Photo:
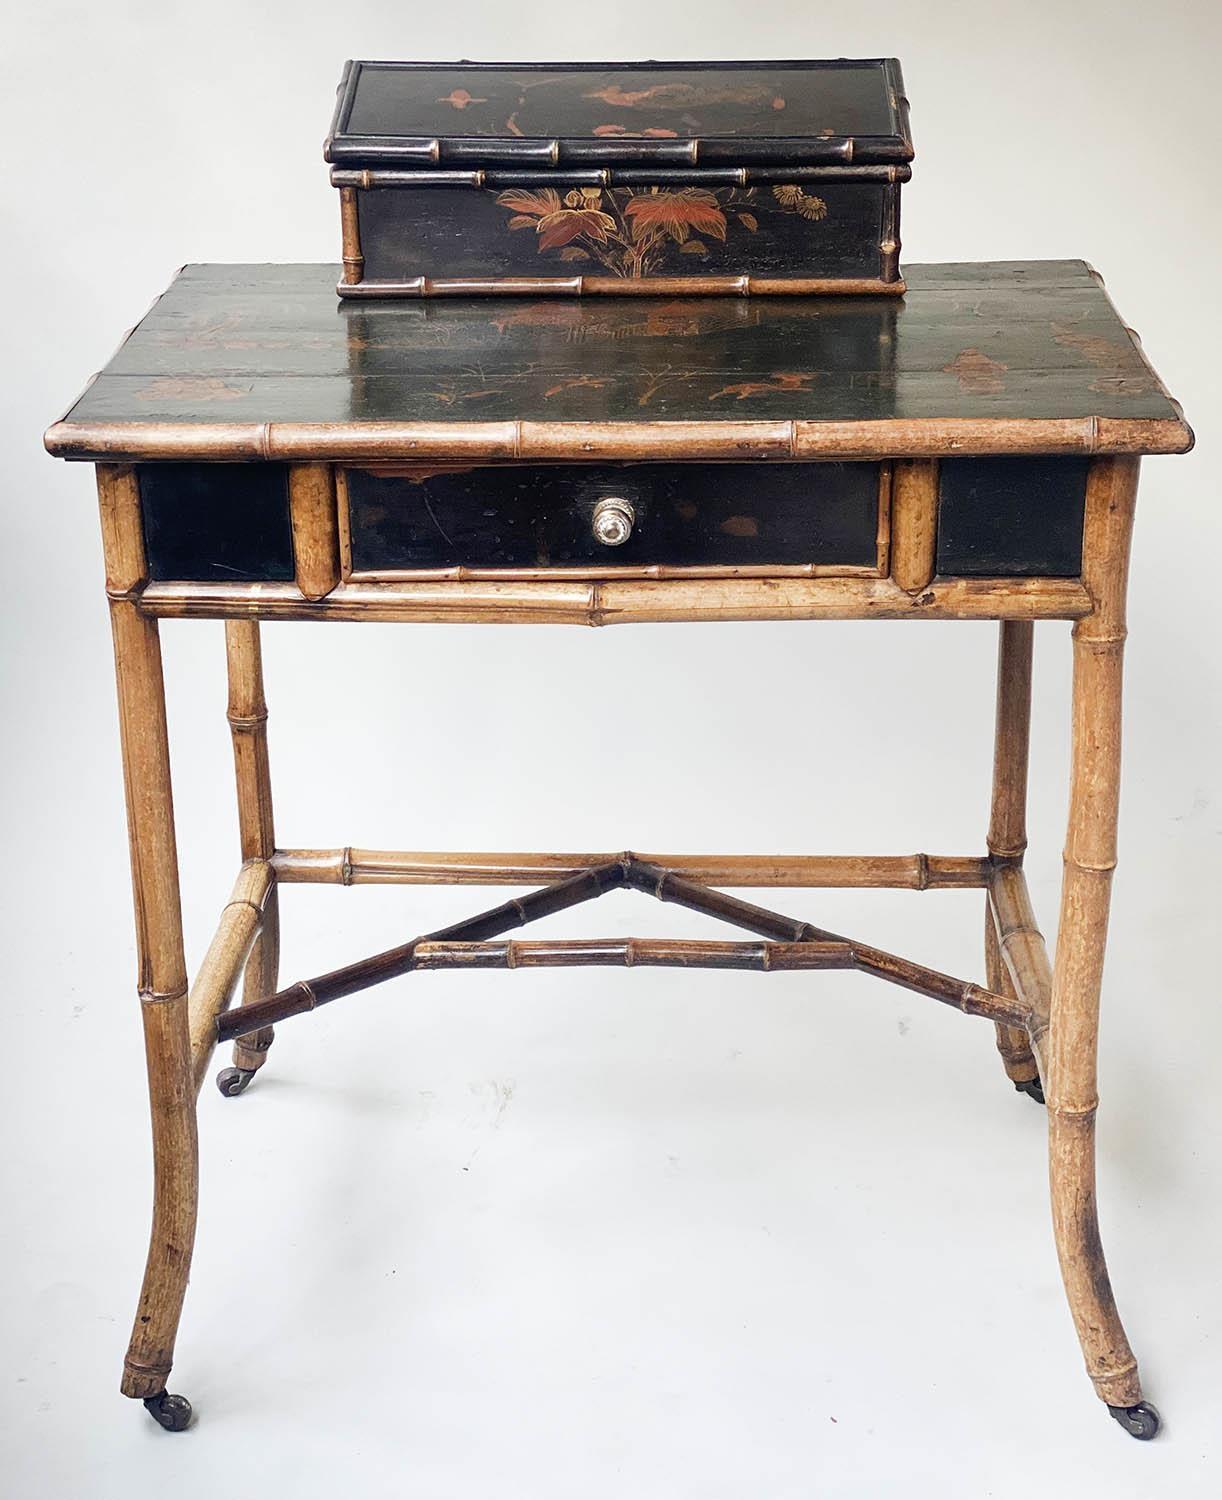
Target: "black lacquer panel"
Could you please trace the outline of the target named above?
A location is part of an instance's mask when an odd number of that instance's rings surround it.
[[[940,466],[937,571],[942,576],[1016,576],[1077,577],[1081,570],[1085,491],[1088,462],[1085,458],[1013,458],[945,460]]]
[[[912,153],[898,65],[892,59],[766,63],[427,64],[355,61],[344,73],[326,155],[330,161],[364,166],[387,165],[410,158],[432,166],[454,160],[523,160],[538,155],[548,166],[568,160],[642,159],[696,161],[691,143],[700,142],[700,160],[750,154],[749,159],[907,161]]]
[[[667,464],[492,466],[447,470],[422,468],[383,472],[354,468],[346,471],[353,573],[464,566],[475,567],[773,565],[816,563],[875,567],[880,475],[878,463],[800,464]],[[614,548],[597,542],[590,527],[593,508],[607,495],[629,499],[636,517],[629,541]]]
[[[149,576],[154,580],[226,582],[291,580],[295,575],[288,501],[287,466],[282,464],[161,464],[143,465],[138,472]]]
[[[631,280],[652,276],[735,275],[794,278],[878,278],[882,274],[881,249],[884,197],[899,193],[898,187],[869,182],[744,187],[696,187],[580,189],[563,184],[494,190],[458,187],[377,188],[357,194],[365,281],[456,276],[613,276]]]
[[[958,420],[1126,418],[1180,419],[1095,279],[1082,262],[906,266],[906,297],[449,299],[342,304],[335,297],[337,265],[188,266],[75,405],[69,423],[218,426],[305,423],[524,421]],[[85,445],[71,456],[94,456]]]

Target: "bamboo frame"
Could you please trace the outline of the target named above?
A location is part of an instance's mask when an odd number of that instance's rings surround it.
[[[1193,433],[1182,418],[897,418],[874,420],[731,420],[579,422],[499,421],[312,423],[290,422],[57,422],[43,436],[52,456],[101,462],[173,460],[398,461],[677,458],[704,459],[781,458],[871,459],[1028,454],[1037,456],[1184,453],[1192,447]]]
[[[157,582],[144,585],[134,597],[141,612],[160,618],[307,619],[394,621],[434,623],[569,624],[593,626],[671,621],[862,619],[1076,619],[1090,612],[1090,595],[1079,580],[1070,578],[963,578],[936,580],[914,597],[889,578],[771,577],[682,580],[626,579],[503,582],[498,580],[377,583],[342,582],[324,600],[307,600],[294,584]]]
[[[289,470],[288,483],[290,517],[297,586],[304,597],[315,600],[322,599],[334,589],[340,578],[340,555],[335,487],[331,466],[324,464],[293,465]]]
[[[602,864],[587,868],[451,926],[314,979],[299,982],[277,994],[217,1016],[216,1039],[238,1038],[348,995],[426,967],[515,967],[520,956],[523,966],[608,963],[747,968],[842,968],[859,970],[964,1011],[1023,1029],[1032,1017],[1014,993],[998,993],[747,902],[627,853]],[[593,899],[619,887],[632,889],[747,929],[769,940],[763,944],[675,943],[663,940],[525,944],[487,943],[487,938]]]
[[[275,873],[266,860],[253,860],[242,866],[229,902],[223,910],[218,928],[191,985],[188,1003],[191,1062],[195,1093],[199,1092],[216,1044],[216,1019],[227,1007],[263,926],[265,904],[274,891]]]
[[[1099,1234],[1095,1182],[1095,1134],[1099,1000],[1116,845],[1119,786],[1122,671],[1128,564],[1139,465],[1136,460],[1110,460],[1093,464],[1087,483],[1083,577],[1095,603],[1091,616],[1075,625],[1070,804],[1058,935],[1053,971],[1048,1041],[1048,1104],[1050,1177],[1054,1234],[1066,1292],[1088,1370],[1098,1395],[1112,1408],[1129,1408],[1142,1400],[1137,1364],[1117,1312]]]
[[[269,862],[276,849],[267,732],[267,710],[263,683],[260,627],[256,620],[226,621],[225,634],[229,697],[227,712],[233,746],[241,854],[244,861]],[[243,1001],[254,1001],[276,990],[280,933],[278,895],[273,883],[261,900],[261,920],[254,935],[243,983]],[[248,1075],[260,1069],[274,1038],[271,1027],[234,1044],[233,1066]]]
[[[1019,1083],[1043,1078],[1048,1104],[1050,1190],[1054,1231],[1067,1297],[1095,1390],[1113,1410],[1137,1408],[1141,1394],[1136,1364],[1118,1317],[1099,1237],[1093,1172],[1099,996],[1116,841],[1125,597],[1138,462],[1131,457],[1096,457],[1088,474],[1082,580],[919,581],[932,553],[927,516],[937,465],[904,462],[892,563],[917,597],[891,579],[731,580],[538,585],[340,586],[318,601],[291,585],[192,586],[148,583],[136,471],[124,462],[98,465],[98,487],[114,645],[154,1151],[154,1206],[148,1259],[121,1390],[155,1406],[164,1399],[194,1241],[198,1188],[195,1094],[217,1039],[236,1038],[241,1067],[259,1066],[274,1022],[412,970],[608,965],[758,969],[857,969],[995,1022],[1008,1074]],[[984,856],[879,856],[507,854],[275,848],[258,618],[556,618],[562,608],[587,624],[634,618],[874,617],[1000,618],[997,715],[988,851]],[[185,971],[158,616],[164,613],[224,617],[243,868],[189,993]],[[280,883],[529,884],[552,882],[458,924],[316,979],[276,991],[277,893]],[[986,890],[986,987],[963,981],[710,888],[714,885]],[[1053,964],[1036,924],[1023,871],[1033,629],[1035,618],[1075,619],[1071,793],[1059,931]],[[541,941],[496,940],[506,930],[623,886],[747,928],[760,942],[650,939]],[[299,481],[305,574],[325,583],[328,543],[303,518],[319,511],[319,476]],[[245,966],[244,1004],[226,1009]],[[781,595],[761,612],[759,584]]]
[[[891,576],[898,587],[911,594],[925,589],[934,577],[938,505],[939,465],[937,460],[915,460],[896,463],[893,476],[891,514]]]
[[[157,623],[141,615],[127,599],[115,599],[110,604],[134,899],[139,991],[143,1021],[153,1139],[154,1199],[150,1239],[141,1293],[120,1384],[125,1395],[143,1399],[155,1398],[165,1391],[193,1248],[198,1205],[198,1150],[194,1097],[191,1089],[187,990],[162,667]],[[131,522],[140,504],[134,475],[126,471],[99,474],[99,495],[104,521],[108,580],[123,581],[144,575],[143,537]]]
[[[991,808],[987,844],[993,862],[1020,862],[1027,844],[1026,823],[1034,626],[1029,622],[1007,621],[999,626],[994,755]],[[997,1043],[1007,1076],[1019,1087],[1034,1084],[1039,1078],[1038,1065],[1025,1032],[998,1026]],[[1005,961],[1003,924],[996,921],[991,893],[985,909],[986,936],[985,949],[987,981],[992,988],[1014,987],[1015,980]]]
[[[612,853],[537,854],[533,853],[434,853],[366,850],[349,846],[335,849],[278,849],[271,861],[279,883],[467,885],[537,884],[541,879],[559,880],[617,860],[638,859],[704,884],[725,887],[951,889],[986,889],[994,874],[987,858],[917,854],[900,856],[698,855]]]

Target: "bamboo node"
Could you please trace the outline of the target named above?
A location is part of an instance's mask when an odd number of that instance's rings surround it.
[[[1097,1114],[1099,1102],[1097,1096],[1092,1103],[1080,1106],[1065,1105],[1055,1102],[1054,1096],[1049,1096],[1047,1103],[1047,1109],[1051,1115],[1072,1119],[1093,1119]]]
[[[352,852],[351,846],[345,846],[342,851],[340,862],[340,884],[346,887],[353,883],[353,875]]]
[[[253,732],[258,730],[268,720],[268,712],[265,706],[261,711],[255,711],[248,713],[236,713],[231,711],[227,713],[227,719],[232,729],[240,731]]]
[[[929,879],[929,858],[924,852],[916,853],[916,877],[917,881],[916,888],[919,892],[928,889]]]
[[[186,998],[188,991],[186,983],[171,991],[160,991],[148,989],[141,989],[138,994],[142,1005],[157,1005],[168,1004]]]

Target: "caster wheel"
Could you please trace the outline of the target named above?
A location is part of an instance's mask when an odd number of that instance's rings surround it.
[[[220,1071],[216,1077],[216,1084],[221,1094],[227,1097],[234,1097],[244,1092],[255,1075],[255,1071],[236,1067],[229,1067]]]
[[[1024,1094],[1039,1104],[1045,1104],[1045,1097],[1041,1083],[1038,1078],[1023,1082],[1016,1082],[1014,1086],[1017,1092]]]
[[[1149,1441],[1157,1435],[1161,1426],[1161,1418],[1156,1408],[1150,1403],[1143,1401],[1131,1407],[1107,1406],[1111,1416],[1133,1437],[1142,1441]]]
[[[183,1396],[163,1391],[155,1396],[145,1399],[143,1403],[147,1411],[161,1427],[168,1431],[176,1432],[185,1430],[190,1424],[192,1417],[192,1406],[188,1399]]]

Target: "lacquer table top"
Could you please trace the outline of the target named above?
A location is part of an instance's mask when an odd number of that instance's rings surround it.
[[[498,458],[639,456],[644,450],[694,457],[917,455],[933,453],[1146,453],[1186,451],[1193,437],[1092,270],[1081,261],[906,265],[906,297],[475,298],[347,304],[335,298],[335,265],[192,265],[183,269],[64,418],[46,435],[50,451],[68,458],[339,458],[399,454]]]

